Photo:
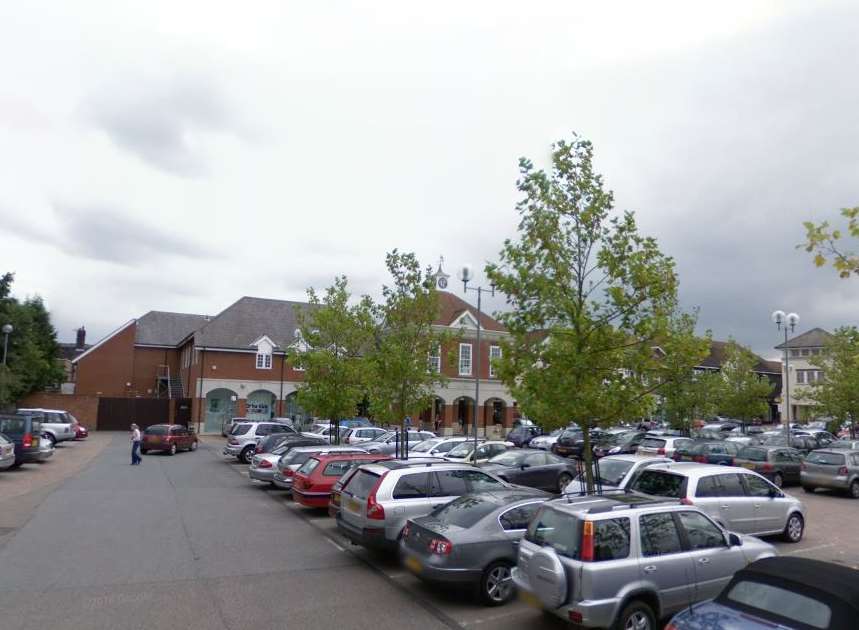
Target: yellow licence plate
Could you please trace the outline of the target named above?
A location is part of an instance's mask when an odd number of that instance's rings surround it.
[[[521,590],[519,592],[519,597],[523,602],[529,606],[540,609],[543,607],[539,599],[533,594],[527,591]]]
[[[360,513],[361,503],[357,500],[351,497],[346,503],[346,509],[351,512],[356,513]]]
[[[408,556],[405,560],[405,566],[410,570],[415,573],[420,573],[422,570],[422,563],[416,558],[412,556]]]
[[[751,470],[755,470],[755,464],[749,463],[745,463],[741,466]]]

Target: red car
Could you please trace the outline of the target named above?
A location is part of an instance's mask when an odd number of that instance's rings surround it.
[[[88,437],[88,429],[79,423],[74,426],[75,430],[75,440],[80,440],[84,439]]]
[[[179,450],[186,450],[193,451],[197,449],[198,441],[196,433],[181,425],[174,425],[161,424],[148,426],[144,431],[140,452],[144,454],[151,451],[166,451],[169,455],[173,455]]]
[[[305,506],[319,508],[327,507],[332,494],[332,489],[335,484],[353,465],[357,465],[391,459],[390,456],[373,455],[364,453],[342,454],[335,453],[327,455],[319,455],[309,458],[295,474],[292,490],[293,500]]]

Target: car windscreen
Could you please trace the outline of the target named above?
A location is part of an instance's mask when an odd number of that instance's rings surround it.
[[[620,460],[603,459],[598,464],[599,477],[602,484],[607,485],[618,486],[629,471],[633,467],[633,462]]]
[[[421,442],[415,446],[410,448],[410,452],[414,453],[417,452],[428,452],[443,441],[440,439],[430,439]],[[408,441],[414,441],[414,438],[410,436]]]
[[[379,480],[379,475],[365,470],[359,469],[350,479],[344,489],[353,496],[359,499],[366,499]]]
[[[641,447],[645,448],[654,449],[658,449],[665,448],[666,444],[666,440],[662,439],[654,438],[645,438],[641,443]]]
[[[231,430],[231,435],[237,436],[247,434],[251,428],[251,424],[238,424]]]
[[[166,435],[168,432],[168,427],[164,426],[152,426],[145,429],[144,434],[147,435]]]
[[[832,465],[843,466],[845,463],[845,455],[838,453],[832,453],[817,451],[813,451],[806,456],[806,463],[825,465]]]
[[[497,464],[510,467],[519,466],[522,460],[527,453],[526,451],[516,450],[508,450],[489,459],[488,462],[492,464]]]
[[[739,451],[737,458],[741,459],[745,459],[750,461],[761,462],[767,461],[767,450],[758,448],[752,448],[746,447]]]
[[[577,558],[579,551],[580,531],[580,520],[570,515],[565,514],[544,505],[530,523],[524,538],[532,543],[542,546],[550,546],[560,555],[572,558]]]
[[[841,449],[854,450],[859,449],[859,442],[855,441],[845,440],[838,440],[831,443],[826,447],[829,449]]]
[[[636,479],[633,483],[631,489],[641,493],[659,496],[675,498],[683,498],[685,477],[665,471],[649,470],[644,470]]]
[[[301,465],[297,472],[307,475],[311,474],[316,468],[320,464],[319,460],[313,457],[310,457]],[[291,463],[297,463],[296,461]]]
[[[432,513],[433,517],[446,525],[452,525],[465,528],[471,527],[483,518],[493,512],[499,506],[496,502],[492,501],[481,495],[464,495],[442,506]]]
[[[769,618],[773,616],[787,620],[801,623],[814,628],[824,629],[829,628],[832,611],[826,603],[799,593],[794,589],[788,590],[772,584],[746,580],[738,580],[724,597],[743,606],[762,612]]]
[[[303,464],[310,458],[316,455],[316,452],[310,452],[294,450],[283,456],[282,463],[284,465],[296,465]]]
[[[454,458],[464,458],[470,455],[474,448],[474,441],[465,441],[456,445],[449,451],[447,455]]]

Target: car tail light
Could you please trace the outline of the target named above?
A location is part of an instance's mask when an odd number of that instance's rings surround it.
[[[238,445],[238,441],[234,438],[229,438],[228,440],[228,444],[233,445]]]
[[[453,546],[449,540],[445,539],[432,539],[429,545],[429,551],[436,554],[441,555],[448,555],[452,552]]]
[[[678,627],[673,624],[674,623],[669,622],[665,627],[664,630],[679,630]]]
[[[402,536],[404,539],[407,538],[410,532],[410,523],[407,521],[402,531]]]
[[[592,521],[584,521],[583,526],[580,557],[581,561],[594,561],[594,525]]]
[[[583,620],[583,616],[581,612],[571,610],[568,615],[571,622],[577,624],[581,624]]]
[[[707,463],[707,459],[706,456],[702,455],[697,455],[693,457],[693,461],[697,462],[698,463]]]
[[[659,448],[657,452],[658,455],[665,455],[666,453],[666,449],[664,448]]]
[[[29,448],[33,446],[33,437],[31,433],[25,433],[22,440],[22,444],[24,448]]]
[[[296,472],[292,469],[287,467],[282,471],[284,476],[289,477],[293,477],[295,473]]]
[[[680,499],[680,504],[689,506],[694,505],[693,501],[687,497],[684,497]]]
[[[368,519],[377,520],[385,520],[385,511],[383,506],[377,502],[376,493],[387,473],[384,473],[378,480],[368,495],[367,500],[367,510],[366,515]]]
[[[838,469],[838,475],[841,476],[847,476],[849,472],[847,466],[843,466]]]
[[[262,459],[258,464],[257,467],[260,468],[272,468],[272,464],[270,461]]]
[[[333,505],[337,506],[341,505],[340,504],[341,495],[339,491],[336,491],[331,493],[330,501]]]
[[[768,463],[764,463],[762,466],[762,471],[765,472],[770,472],[774,469],[773,468],[772,464]]]

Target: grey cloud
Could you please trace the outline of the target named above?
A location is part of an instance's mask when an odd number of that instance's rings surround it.
[[[105,86],[91,95],[83,105],[84,117],[106,133],[113,143],[154,167],[172,174],[192,177],[205,175],[208,171],[206,157],[200,145],[208,134],[225,133],[246,137],[245,131],[236,113],[216,84],[205,76],[187,73],[156,80],[144,77],[124,77]]]

